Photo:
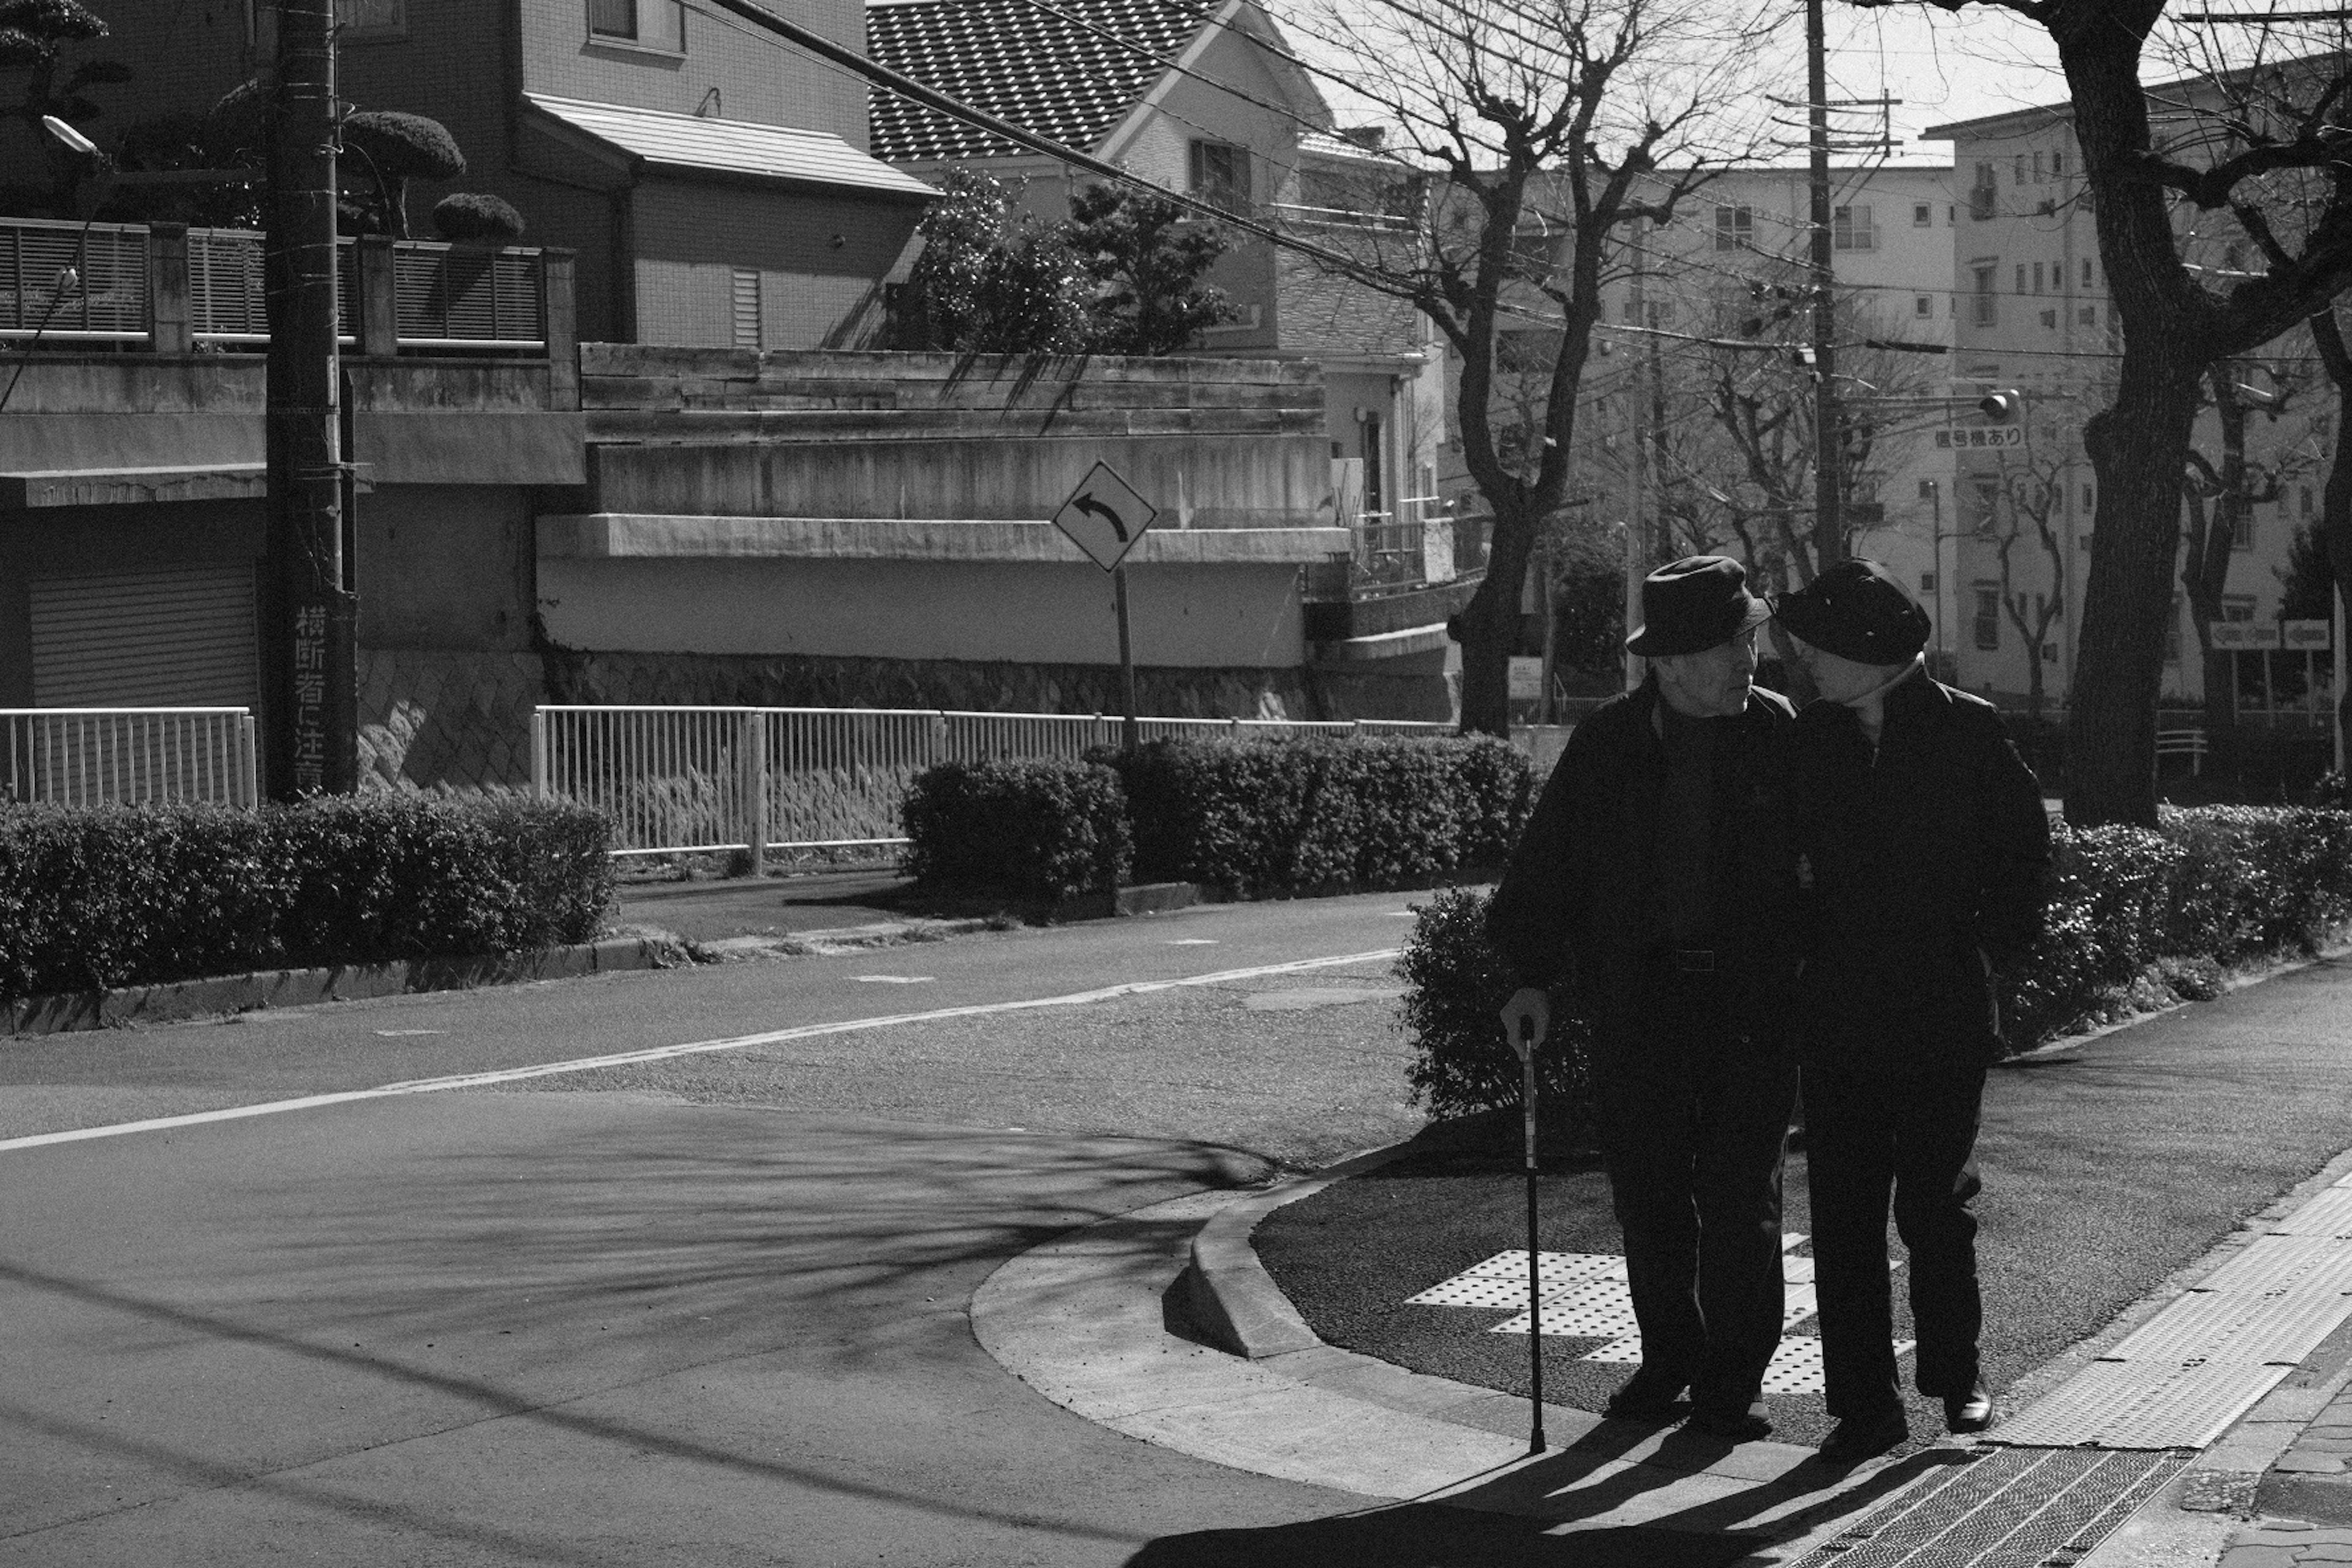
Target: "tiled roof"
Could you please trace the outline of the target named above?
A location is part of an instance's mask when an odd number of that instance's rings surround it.
[[[1206,7],[1181,0],[883,0],[866,8],[867,52],[871,58],[969,105],[1071,146],[1091,150],[1168,68],[1155,55],[1173,59],[1207,24]],[[873,95],[870,140],[876,156],[897,163],[1002,156],[1020,151],[998,138],[883,91]]]
[[[761,123],[721,120],[527,93],[531,105],[574,129],[654,165],[759,176],[924,198],[937,195],[929,185],[860,152],[831,134]]]

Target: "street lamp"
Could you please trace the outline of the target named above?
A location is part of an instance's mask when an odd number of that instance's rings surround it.
[[[102,207],[110,185],[101,164],[99,178],[92,182],[92,194],[87,202],[88,209],[76,242],[75,256],[83,265],[82,269],[70,265],[58,269],[49,302],[31,339],[27,342],[5,389],[0,389],[0,411],[4,411],[49,324],[68,294],[81,290],[83,273],[87,264],[87,238],[99,209]],[[99,147],[75,127],[54,114],[43,114],[41,123],[50,136],[76,154],[94,160],[100,159]]]

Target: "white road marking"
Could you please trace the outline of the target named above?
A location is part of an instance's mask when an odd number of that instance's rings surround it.
[[[856,982],[865,983],[904,984],[929,984],[934,982],[933,976],[887,974],[863,974],[851,977]]]
[[[1217,939],[1190,938],[1188,939],[1171,939],[1167,945],[1217,945]]]
[[[648,1063],[682,1057],[917,1023],[1096,1003],[1128,996],[1394,959],[1398,950],[1384,949],[1236,969],[1169,980],[1124,983],[1083,992],[1019,1001],[973,1005],[804,1026],[553,1063],[397,1083],[372,1089],[335,1092],[159,1118],[0,1140],[0,1152],[237,1120],[398,1096],[487,1087],[525,1079]]]
[[[412,1028],[414,1029],[380,1029],[373,1031],[379,1037],[399,1037],[437,1036],[445,1035],[446,1031],[433,1029]]]

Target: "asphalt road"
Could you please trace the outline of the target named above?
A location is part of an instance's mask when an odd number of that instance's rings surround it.
[[[1392,1139],[1414,1124],[1381,962],[795,1037],[641,1066],[10,1147],[8,1140],[436,1078],[950,1008],[992,1006],[1394,946],[1407,931],[1401,897],[1228,908],[862,953],[330,1006],[219,1023],[0,1045],[0,1563],[1117,1563],[1339,1559],[1367,1563],[1356,1498],[1234,1472],[1116,1436],[1068,1415],[1006,1375],[971,1340],[965,1302],[998,1262],[1050,1234],[1193,1189]]]

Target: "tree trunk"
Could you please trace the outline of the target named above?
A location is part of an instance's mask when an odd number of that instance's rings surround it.
[[[1494,510],[1488,562],[1485,577],[1456,621],[1462,647],[1462,733],[1485,733],[1507,738],[1509,731],[1508,660],[1519,632],[1519,595],[1532,551],[1533,519],[1509,504],[1497,504]]]
[[[2093,551],[2066,732],[2066,808],[2069,821],[2084,826],[2126,823],[2153,827],[2158,820],[2153,764],[2157,706],[2162,683],[2164,626],[2171,612],[2174,562],[2179,545],[2181,475],[2198,407],[2200,364],[2169,363],[2157,352],[2144,351],[2128,356],[2116,403],[2087,422],[2084,439],[2098,481]]]
[[[2338,395],[2338,407],[2330,467],[2324,486],[2317,533],[2326,553],[2348,626],[2352,626],[2352,363],[2332,309],[2315,315],[2311,322],[2315,346]],[[2337,722],[2348,756],[2352,756],[2352,681],[2347,681],[2347,689],[2338,693]]]

